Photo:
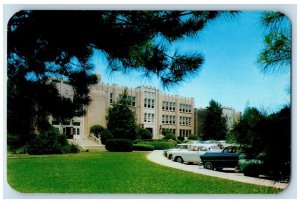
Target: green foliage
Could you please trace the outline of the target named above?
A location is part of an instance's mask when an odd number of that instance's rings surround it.
[[[177,144],[177,142],[173,140],[166,140],[168,141],[162,140],[154,140],[150,141],[144,141],[137,143],[140,144],[145,144],[154,146],[154,149],[157,150],[162,150],[166,149],[175,148],[175,147]]]
[[[178,136],[177,138],[177,142],[180,141],[181,142],[185,140],[184,136]]]
[[[199,140],[199,137],[196,135],[189,135],[188,138],[188,140]]]
[[[175,134],[170,130],[166,129],[167,130],[163,130],[162,133],[164,135],[163,139],[168,140],[175,140],[176,142],[177,139]]]
[[[153,136],[149,130],[139,127],[137,127],[136,130],[136,137],[143,140],[148,139],[152,139]]]
[[[79,153],[71,156],[67,155],[55,155],[38,157],[26,156],[9,156],[7,159],[7,181],[12,188],[21,193],[84,194],[160,194],[164,195],[169,194],[193,194],[197,195],[202,194],[252,194],[261,194],[263,193],[274,194],[282,192],[282,189],[267,187],[227,180],[179,170],[159,165],[146,159],[147,152],[124,153],[120,152],[89,152],[85,153]]]
[[[107,129],[109,129],[110,130],[112,134],[114,139],[128,139],[132,140],[136,139],[136,128],[135,115],[130,106],[130,102],[128,98],[128,94],[125,90],[124,92],[118,100],[110,107],[108,111],[107,122]]]
[[[153,145],[149,144],[133,144],[133,150],[136,151],[153,151],[155,148]]]
[[[70,145],[67,140],[66,136],[64,134],[60,134],[57,129],[53,128],[50,128],[50,129],[39,134],[28,144],[28,153],[31,154],[55,154],[72,153],[76,153],[80,151],[76,145]]]
[[[207,108],[207,113],[206,118],[204,123],[203,134],[204,134],[202,138],[204,140],[224,140],[226,136],[227,132],[227,128],[226,121],[225,117],[223,116],[221,104],[213,100],[211,100],[208,107]]]
[[[269,28],[269,32],[265,35],[264,40],[264,48],[259,55],[257,62],[259,66],[263,72],[268,73],[272,72],[276,73],[290,70],[291,62],[291,25],[287,16],[280,12],[271,11],[265,13],[262,17],[262,23],[265,27]]]
[[[113,137],[113,136],[110,130],[106,129],[105,128],[102,132],[101,137],[101,143],[105,145],[107,140],[110,139],[114,138]]]
[[[100,137],[102,133],[105,129],[105,128],[100,125],[94,125],[90,127],[90,133],[94,135],[95,137],[100,138]]]
[[[114,152],[132,152],[133,146],[132,141],[128,139],[109,139],[108,141],[107,139],[105,146],[106,150]]]
[[[270,175],[277,179],[289,178],[290,174],[291,148],[291,116],[290,107],[285,107],[278,112],[270,115],[265,115],[260,112],[255,108],[250,108],[246,109],[239,123],[234,127],[232,132],[237,142],[244,145],[248,148],[245,152],[247,157],[254,158],[261,156],[261,154],[265,154],[263,155],[264,166],[268,172],[267,176]]]
[[[101,143],[105,145],[105,144],[108,139],[112,139],[113,137],[111,132],[109,131],[111,130],[106,129],[103,127],[99,125],[92,125],[90,129],[90,133],[91,133],[96,137],[101,139]]]

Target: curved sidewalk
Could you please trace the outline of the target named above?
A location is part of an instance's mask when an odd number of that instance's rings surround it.
[[[264,179],[260,178],[256,178],[244,176],[242,173],[224,172],[209,170],[205,169],[201,166],[197,165],[190,165],[174,162],[168,159],[163,155],[163,151],[161,150],[156,150],[151,152],[147,155],[147,159],[158,164],[178,169],[195,173],[200,174],[216,177],[225,179],[237,181],[247,183],[259,185],[273,187],[277,188],[284,189],[288,186],[288,183],[282,183]]]

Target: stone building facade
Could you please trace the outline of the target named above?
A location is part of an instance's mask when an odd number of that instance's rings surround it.
[[[75,117],[70,121],[60,124],[51,118],[52,125],[56,127],[70,138],[83,139],[89,136],[90,127],[94,125],[100,125],[106,128],[106,117],[108,110],[112,103],[116,101],[126,88],[126,90],[131,101],[131,105],[132,109],[135,113],[137,125],[138,124],[152,133],[154,139],[162,139],[162,130],[167,129],[173,131],[176,136],[184,136],[186,137],[194,133],[194,98],[186,98],[178,96],[165,94],[153,87],[147,86],[140,86],[136,88],[129,88],[112,84],[106,84],[101,81],[100,74],[98,77],[99,83],[91,87],[90,94],[92,101],[90,105],[86,107],[86,115],[82,117]],[[73,92],[71,87],[64,81],[60,81],[56,83],[60,94],[72,98]]]

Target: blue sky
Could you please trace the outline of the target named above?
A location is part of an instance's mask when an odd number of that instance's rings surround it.
[[[181,53],[190,53],[199,52],[205,57],[205,62],[197,74],[189,78],[181,84],[168,89],[164,89],[156,78],[144,79],[140,73],[132,72],[126,75],[119,73],[109,73],[105,59],[100,53],[96,54],[93,60],[96,66],[95,71],[101,74],[103,83],[113,83],[133,88],[142,85],[150,85],[158,88],[166,93],[195,98],[195,107],[200,108],[206,107],[212,98],[223,105],[232,107],[238,111],[244,112],[245,107],[256,107],[270,113],[278,110],[290,102],[290,96],[287,91],[290,83],[290,71],[283,74],[264,74],[260,72],[255,62],[258,55],[263,46],[263,38],[267,31],[260,23],[261,12],[241,12],[238,16],[231,18],[225,17],[219,18],[209,24],[196,36],[192,38],[186,38],[176,42],[172,48],[177,50]]]

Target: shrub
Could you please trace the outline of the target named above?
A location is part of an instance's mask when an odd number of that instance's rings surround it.
[[[133,145],[131,140],[127,139],[109,139],[108,141],[107,139],[105,146],[106,150],[114,152],[131,152],[133,148]]]
[[[105,145],[108,139],[112,139],[113,137],[113,136],[110,130],[106,129],[105,128],[102,132],[101,137],[101,142],[104,146]]]
[[[31,154],[59,154],[68,153],[73,152],[71,153],[79,152],[78,148],[74,145],[72,146],[68,143],[66,135],[62,134],[59,133],[57,129],[53,128],[50,128],[50,129],[43,132],[39,134],[29,143],[28,148],[28,153]]]
[[[152,151],[156,148],[152,145],[150,144],[134,144],[133,146],[133,150],[136,151]]]
[[[101,143],[105,145],[105,144],[108,139],[112,139],[113,137],[111,131],[105,128],[100,125],[92,125],[90,129],[90,133],[94,135],[96,137],[101,139]]]
[[[146,129],[139,127],[136,129],[137,138],[144,140],[147,139],[152,139],[152,135],[150,131]]]
[[[79,146],[72,143],[73,144],[69,144],[68,154],[69,153],[77,153],[81,150],[79,150]]]
[[[199,137],[196,135],[189,135],[188,138],[188,140],[199,140]]]
[[[154,148],[154,150],[161,150],[173,148],[176,146],[177,142],[172,140],[164,141],[166,140],[155,140],[151,141],[144,141],[137,144],[145,144],[152,145]]]
[[[100,136],[105,129],[105,128],[100,125],[94,125],[90,127],[90,133],[94,135],[95,137],[100,138]]]
[[[166,134],[163,139],[170,140],[176,140],[176,138],[175,134],[174,134],[171,132],[170,132]]]
[[[177,139],[182,142],[183,141],[186,139],[182,136],[179,136]]]

